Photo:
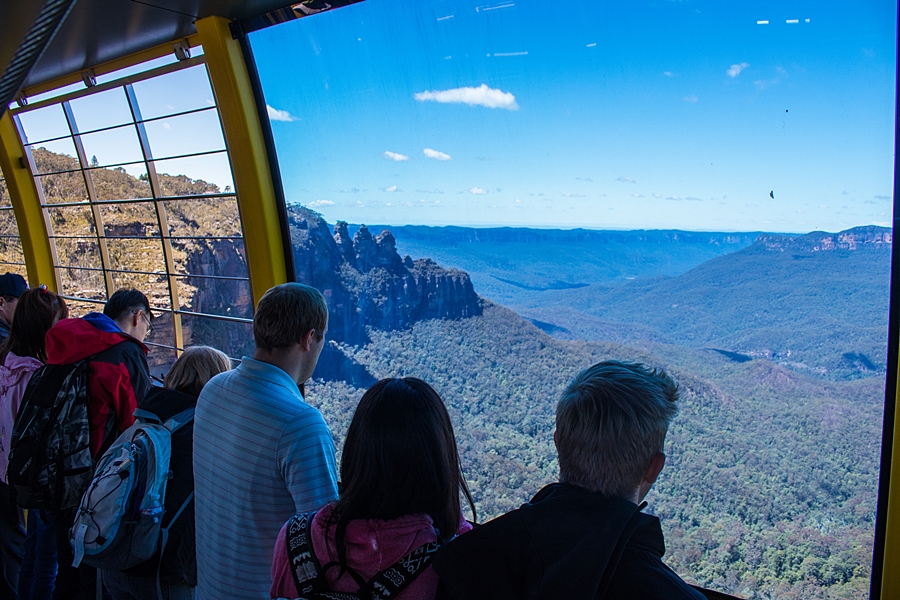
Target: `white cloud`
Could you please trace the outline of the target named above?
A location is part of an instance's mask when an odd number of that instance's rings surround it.
[[[662,73],[667,77],[673,77],[673,73],[669,71],[666,71]]]
[[[515,199],[515,202],[518,203],[522,203],[521,199],[517,199],[519,198]]]
[[[655,198],[661,198],[661,194],[657,193],[652,193],[652,196]]]
[[[398,188],[396,185],[392,185],[383,189],[383,191],[388,192],[396,192]]]
[[[732,78],[736,78],[742,71],[750,66],[749,63],[743,62],[739,64],[732,64],[727,71],[728,76]]]
[[[583,194],[570,192],[565,194],[562,196],[569,198],[582,198],[587,197]]]
[[[616,179],[620,182],[631,183],[636,183],[636,181],[629,177],[622,176]]]
[[[480,195],[487,194],[486,190],[482,189],[478,187],[473,187],[468,190],[471,194]]]
[[[268,116],[270,120],[284,122],[291,122],[299,120],[298,118],[292,115],[286,110],[280,110],[273,107],[267,104],[266,107]]]
[[[690,95],[684,97],[684,101],[694,103],[698,102],[699,98],[694,94],[690,94]]]
[[[399,162],[409,160],[409,157],[403,154],[393,152],[389,151],[385,151],[382,156],[387,159]]]
[[[644,198],[644,194],[634,193],[633,192],[632,197],[639,198]]]
[[[429,158],[441,161],[445,161],[452,160],[451,156],[445,153],[428,148],[424,148],[423,151],[424,155]]]
[[[497,89],[489,88],[486,84],[482,84],[478,87],[465,87],[436,91],[427,91],[413,94],[416,101],[433,101],[441,103],[463,103],[472,106],[482,106],[490,108],[500,108],[508,110],[518,110],[518,105],[513,94]]]
[[[313,208],[325,206],[331,206],[335,204],[332,200],[321,199],[323,200],[317,200],[307,204],[307,207]]]

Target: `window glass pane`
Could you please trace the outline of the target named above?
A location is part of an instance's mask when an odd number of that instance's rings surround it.
[[[171,117],[146,123],[145,126],[152,154],[155,159],[163,159],[169,157],[178,156],[225,149],[225,144],[217,112],[214,108],[200,112]]]
[[[85,89],[84,83],[80,81],[75,83],[29,97],[29,102],[34,103],[48,99],[58,97],[77,91]]]
[[[59,137],[70,135],[70,130],[61,104],[55,104],[46,107],[17,114],[26,137],[25,144],[32,144]]]
[[[82,206],[48,207],[47,209],[52,236],[71,236],[84,237],[96,235],[96,229],[93,214],[89,205]]]
[[[159,178],[163,196],[175,196],[227,192],[233,191],[233,183],[229,161],[226,152],[213,154],[155,161],[155,165]]]
[[[4,178],[0,177],[0,208],[5,207],[11,206],[11,200],[8,188]]]
[[[98,269],[102,269],[102,264],[100,251],[96,238],[78,238],[74,239],[64,238],[56,238],[52,240],[56,246],[60,266]]]
[[[174,237],[225,237],[242,235],[241,223],[236,199],[232,197],[218,197],[220,198],[172,200],[163,202],[169,218],[170,235]]]
[[[12,236],[0,236],[0,262],[9,265],[25,265],[25,259],[20,238],[16,235]],[[4,216],[0,214],[0,219]]]
[[[211,275],[233,277],[247,277],[245,245],[243,239],[218,239],[212,238],[200,240],[173,238],[172,242],[175,267],[175,272],[180,274]]]
[[[110,264],[110,269],[133,270],[147,272],[158,272],[165,273],[165,264],[161,240],[150,238],[146,239],[107,239],[107,246],[109,250]]]
[[[153,323],[154,331],[144,342],[150,350],[147,357],[151,375],[158,384],[163,381],[177,359],[176,352],[166,340],[174,339],[173,326],[173,320],[171,314],[160,314],[157,319],[163,319],[159,324],[160,330],[158,335],[156,319]],[[157,334],[162,341],[158,343],[152,340],[157,339]]]
[[[159,237],[159,229],[155,206],[152,202],[140,203],[128,203],[106,204],[100,206],[105,235],[115,237],[121,236],[136,237]]]
[[[96,303],[70,299],[66,299],[66,303],[69,310],[69,318],[79,318],[91,312],[102,312],[104,306],[104,302],[98,302]]]
[[[142,162],[105,169],[90,169],[93,181],[97,200],[121,200],[147,198],[152,198],[152,193],[145,163]]]
[[[66,138],[55,141],[45,142],[38,145],[30,147],[39,173],[57,172],[77,169],[81,167],[77,154],[74,142],[71,138]]]
[[[85,155],[91,166],[104,166],[116,164],[131,163],[143,160],[143,155],[134,125],[130,125],[80,136],[84,147]]]
[[[173,53],[152,60],[104,74],[96,77],[97,83],[100,84],[120,79],[134,74],[141,73],[170,64],[178,61]]]
[[[188,315],[182,315],[186,345],[207,345],[219,349],[232,358],[240,358],[246,355],[252,355],[254,348],[254,343],[252,323],[234,322]]]
[[[840,3],[755,3],[753,7],[707,0],[647,3],[574,0],[559,11],[529,0],[478,5],[431,0],[407,4],[370,0],[249,34],[280,162],[297,280],[322,289],[330,308],[329,344],[316,371],[328,407],[359,394],[380,376],[416,375],[435,385],[453,415],[463,464],[483,520],[521,505],[559,474],[552,438],[556,401],[577,371],[607,358],[665,368],[682,385],[681,411],[666,436],[667,466],[646,499],[667,535],[666,563],[688,581],[746,598],[865,598],[869,586],[882,424],[892,240],[897,23],[894,4],[866,0],[848,11]],[[327,386],[341,384],[340,400]],[[302,63],[303,78],[289,76]]]
[[[133,87],[139,104],[142,118],[148,119],[201,108],[215,106],[214,98],[204,64],[193,67],[135,83]]]
[[[252,319],[252,292],[248,280],[223,279],[211,279],[200,277],[177,277],[179,300],[182,310],[200,313],[248,319]]]
[[[133,288],[142,291],[148,298],[152,309],[156,308],[171,309],[171,303],[169,298],[167,277],[163,274],[149,274],[130,271],[126,272],[113,271],[112,276],[115,289]],[[156,326],[154,321],[154,331]]]
[[[89,202],[89,196],[82,172],[76,171],[35,177],[43,192],[45,203],[50,204],[81,202]]]
[[[95,130],[133,122],[131,111],[123,88],[119,87],[71,100],[70,104],[77,126],[78,132],[83,134]]]
[[[57,271],[61,282],[63,294],[85,298],[90,298],[105,301],[107,298],[104,278],[102,271],[73,268],[58,267]],[[88,310],[102,311],[103,306],[98,304],[99,308],[92,308]]]

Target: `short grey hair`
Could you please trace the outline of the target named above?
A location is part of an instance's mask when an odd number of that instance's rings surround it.
[[[608,496],[627,497],[639,486],[655,454],[663,450],[667,430],[678,411],[679,389],[673,379],[661,369],[649,369],[641,364],[605,360],[581,371],[564,390],[556,410],[556,433],[561,482],[573,484]]]

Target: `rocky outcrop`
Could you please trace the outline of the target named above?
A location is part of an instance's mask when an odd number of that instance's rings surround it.
[[[443,268],[430,259],[413,260],[408,256],[401,258],[396,249],[396,242],[391,232],[386,230],[374,236],[365,226],[361,226],[351,240],[346,222],[337,222],[333,236],[328,225],[316,212],[293,205],[289,210],[296,279],[323,291],[329,307],[329,339],[351,345],[359,345],[368,342],[367,327],[387,330],[403,328],[417,321],[427,319],[452,319],[481,315],[481,306],[468,275],[463,271]]]
[[[756,243],[760,250],[783,252],[825,252],[839,250],[853,251],[866,250],[879,250],[890,249],[892,242],[892,230],[888,228],[875,226],[862,226],[836,233],[814,232],[800,236],[790,236],[770,234],[764,234],[759,236]]]

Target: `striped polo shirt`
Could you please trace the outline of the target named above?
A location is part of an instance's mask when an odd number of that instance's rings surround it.
[[[286,372],[270,364],[244,357],[238,368],[215,377],[202,389],[195,412],[193,458],[195,489],[196,544],[199,600],[269,600],[274,542],[282,526],[294,513],[315,510],[338,497],[335,450],[331,433],[319,411],[305,403],[296,384]]]

